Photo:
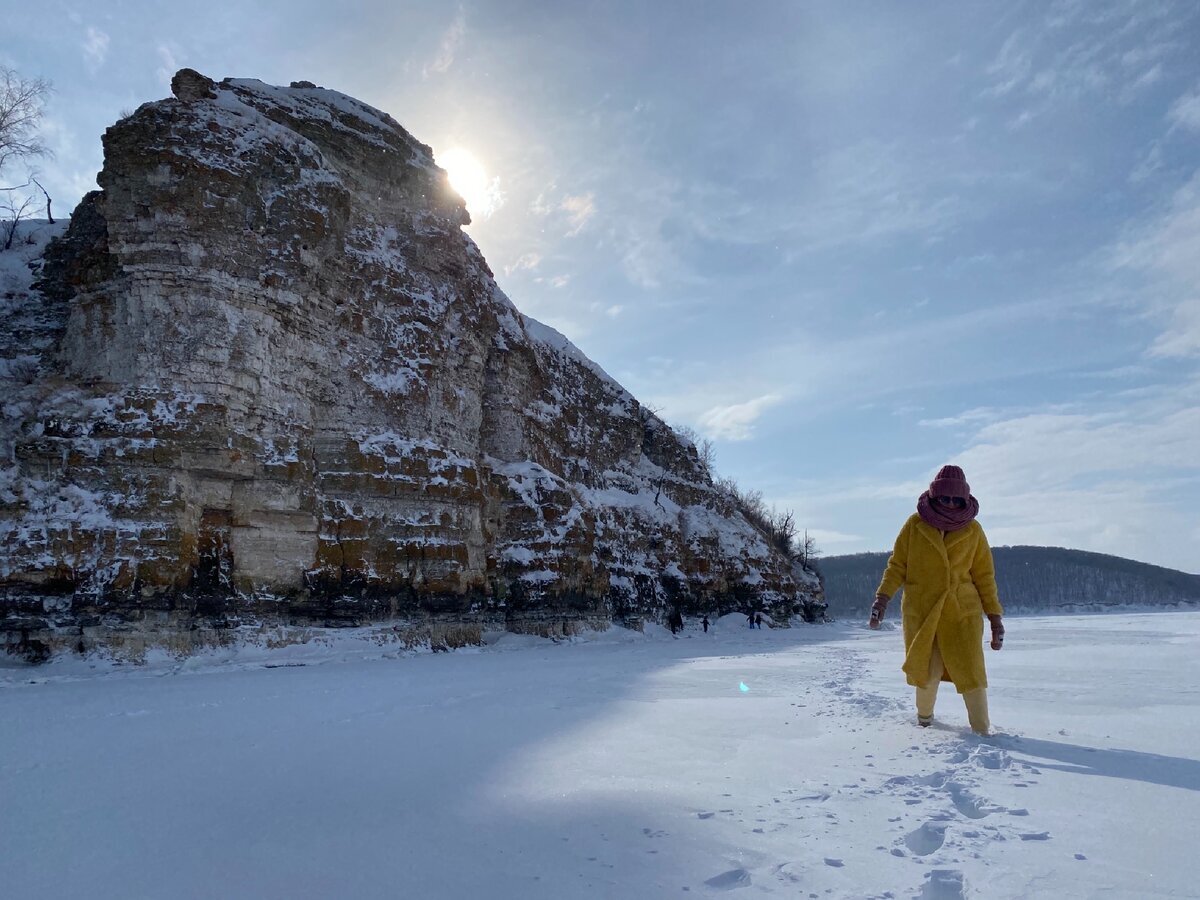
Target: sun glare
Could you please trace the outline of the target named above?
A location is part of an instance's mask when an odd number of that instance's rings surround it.
[[[460,147],[455,147],[440,155],[437,162],[447,173],[450,184],[463,199],[472,217],[479,219],[486,219],[501,205],[502,199],[499,189],[499,178],[490,179],[484,167],[472,153]]]

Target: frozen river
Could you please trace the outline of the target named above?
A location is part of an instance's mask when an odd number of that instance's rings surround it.
[[[559,644],[511,636],[482,651],[391,658],[336,649],[287,657],[299,664],[272,668],[237,660],[100,673],[80,668],[0,669],[0,864],[6,896],[117,898],[351,897],[473,898],[843,897],[1194,897],[1200,894],[1200,612],[1010,619],[1006,650],[987,654],[995,738],[970,736],[960,698],[944,685],[934,729],[917,729],[902,674],[900,633],[843,624],[750,632],[731,616],[709,633],[636,635],[618,630],[590,641]]]

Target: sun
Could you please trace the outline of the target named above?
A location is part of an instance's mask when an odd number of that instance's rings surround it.
[[[489,178],[487,171],[478,159],[469,151],[460,147],[454,147],[439,156],[437,162],[447,173],[450,185],[463,199],[471,216],[477,219],[486,219],[503,203],[503,197],[499,188],[499,178]]]

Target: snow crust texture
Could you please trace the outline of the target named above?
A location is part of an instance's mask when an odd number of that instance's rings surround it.
[[[101,190],[84,197],[65,234],[32,262],[37,283],[12,286],[2,308],[6,332],[23,336],[2,348],[3,416],[0,420],[0,635],[9,648],[31,655],[98,647],[135,657],[154,645],[184,654],[232,639],[259,624],[278,640],[303,639],[303,627],[387,623],[398,641],[448,646],[477,642],[489,628],[562,634],[615,621],[636,625],[672,610],[783,609],[815,591],[713,487],[691,447],[562,336],[516,311],[461,225],[470,219],[429,150],[384,113],[336,92],[301,82],[281,88],[246,79],[217,82],[185,69],[173,80],[174,97],[146,104],[105,131]]]

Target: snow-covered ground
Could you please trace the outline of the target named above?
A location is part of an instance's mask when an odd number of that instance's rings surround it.
[[[935,728],[917,729],[902,679],[900,634],[847,624],[750,631],[734,616],[707,634],[619,633],[567,645],[510,636],[481,651],[389,658],[330,650],[280,657],[272,669],[247,658],[97,674],[82,665],[0,670],[0,868],[5,896],[120,898],[650,898],[687,896],[872,897],[1195,897],[1200,895],[1200,678],[1200,612],[1010,619],[1007,649],[989,656],[993,721],[1003,734],[986,740],[968,734],[960,698],[944,687]]]

